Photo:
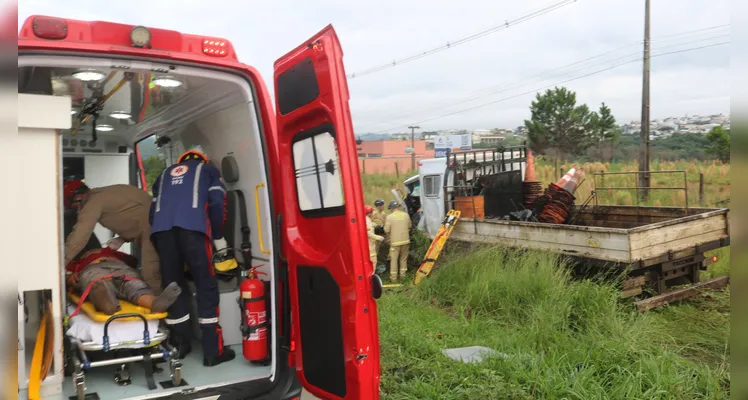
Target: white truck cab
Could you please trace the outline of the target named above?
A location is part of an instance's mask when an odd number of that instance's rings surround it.
[[[411,204],[417,204],[421,211],[421,215],[418,228],[433,238],[448,210],[455,206],[453,197],[473,186],[482,176],[509,171],[516,171],[523,180],[526,164],[522,155],[526,148],[520,148],[506,148],[479,150],[464,152],[452,153],[447,157],[421,160],[418,164],[418,175],[410,177],[403,182],[407,194],[405,200],[411,214],[417,210],[411,209]]]

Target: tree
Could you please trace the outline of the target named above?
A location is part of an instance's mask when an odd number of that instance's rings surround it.
[[[586,136],[592,125],[593,114],[585,104],[576,106],[576,94],[563,87],[548,90],[543,94],[537,93],[536,100],[531,103],[531,120],[525,120],[531,149],[542,154],[546,153],[558,159],[562,159],[565,155],[578,154],[585,150],[590,143]]]
[[[155,155],[147,157],[143,162],[143,167],[146,173],[146,180],[149,190],[152,188],[153,184],[158,177],[166,167],[165,162]]]
[[[604,103],[602,103],[598,113],[592,113],[590,120],[590,129],[587,135],[588,146],[593,147],[594,151],[598,159],[602,159],[606,161],[611,161],[615,145],[618,144],[620,136],[620,130],[616,123],[616,121],[611,112],[610,108]]]
[[[709,154],[725,163],[729,162],[730,158],[730,135],[729,130],[725,130],[720,126],[716,126],[705,136],[708,143],[706,150],[707,154]]]

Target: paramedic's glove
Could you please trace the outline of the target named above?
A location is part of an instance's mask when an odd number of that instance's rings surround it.
[[[123,238],[119,237],[117,237],[109,240],[106,244],[107,247],[113,250],[119,250],[126,242]]]
[[[232,253],[229,251],[227,241],[223,238],[214,240],[214,244],[216,249],[216,253],[214,256],[214,265],[215,269],[221,272],[225,272],[230,271],[237,268],[238,264]]]

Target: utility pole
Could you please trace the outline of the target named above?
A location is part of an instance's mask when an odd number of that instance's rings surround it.
[[[416,161],[415,163],[416,158],[414,140],[414,133],[415,129],[420,129],[420,126],[412,125],[407,127],[412,130],[411,131],[411,147],[412,151],[411,156],[411,171],[415,171],[416,169],[415,164],[416,166]]]
[[[641,123],[639,165],[639,171],[644,173],[639,174],[639,187],[647,188],[650,187],[649,161],[650,161],[649,152],[650,98],[650,0],[645,0],[645,16],[644,39],[643,70],[642,110]],[[646,201],[648,198],[648,189],[642,189],[641,194],[641,200]]]

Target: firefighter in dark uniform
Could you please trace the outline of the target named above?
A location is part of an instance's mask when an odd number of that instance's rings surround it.
[[[219,292],[212,257],[214,243],[219,251],[226,248],[226,241],[223,237],[223,227],[226,216],[226,191],[217,168],[208,163],[207,156],[191,149],[180,156],[178,163],[167,168],[154,183],[151,210],[152,239],[161,261],[162,286],[166,286],[175,281],[185,288],[184,267],[186,263],[195,284],[204,360],[204,366],[213,366],[235,359],[234,350],[223,346],[222,328],[218,325],[219,309]],[[191,351],[190,340],[191,336],[188,291],[183,290],[179,298],[168,310],[169,316],[165,321],[170,328],[172,344],[178,348],[180,359]]]

